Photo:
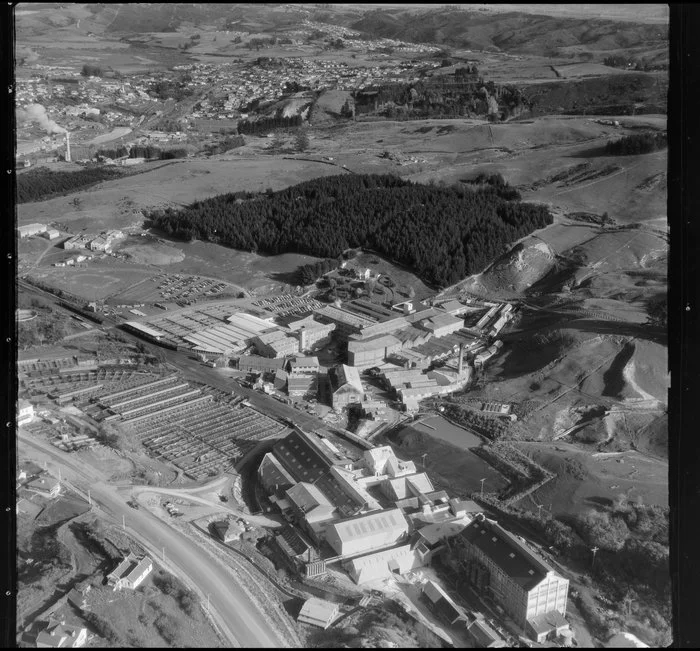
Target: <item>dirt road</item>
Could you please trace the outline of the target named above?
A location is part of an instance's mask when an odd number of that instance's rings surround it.
[[[211,614],[232,646],[276,648],[289,646],[271,628],[265,616],[253,605],[238,582],[230,567],[202,549],[193,541],[144,509],[136,510],[129,508],[115,487],[105,483],[105,478],[95,469],[76,464],[68,454],[54,448],[50,444],[19,433],[19,441],[32,449],[32,458],[38,462],[47,461],[49,471],[57,476],[60,468],[61,475],[85,490],[89,487],[92,500],[97,506],[101,516],[120,524],[124,521],[129,532],[169,569],[183,577],[202,594],[209,596]],[[165,549],[165,563],[161,560]]]

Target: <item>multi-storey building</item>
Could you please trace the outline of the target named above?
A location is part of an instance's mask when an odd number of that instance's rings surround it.
[[[479,515],[456,538],[457,560],[466,571],[470,581],[477,589],[487,593],[504,608],[517,624],[525,628],[531,620],[541,615],[556,611],[564,616],[566,612],[569,581],[558,574],[515,536],[503,529],[497,522]]]

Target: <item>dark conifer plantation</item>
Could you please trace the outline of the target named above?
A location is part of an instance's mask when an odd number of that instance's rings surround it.
[[[369,248],[412,268],[427,282],[444,286],[482,270],[512,242],[553,222],[547,207],[503,199],[504,188],[490,185],[478,188],[456,187],[444,188],[417,184],[389,175],[339,175],[308,181],[281,191],[243,197],[241,193],[225,194],[193,204],[182,210],[169,209],[149,215],[153,226],[176,238],[214,241],[237,249],[275,254],[295,252],[326,258],[336,258],[349,248]]]

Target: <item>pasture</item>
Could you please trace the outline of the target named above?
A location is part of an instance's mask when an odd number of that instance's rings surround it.
[[[108,264],[99,261],[90,263],[88,267],[82,268],[66,267],[32,272],[30,276],[46,284],[89,301],[105,299],[144,280],[144,278],[155,274],[156,272],[141,268],[130,268],[124,265]]]

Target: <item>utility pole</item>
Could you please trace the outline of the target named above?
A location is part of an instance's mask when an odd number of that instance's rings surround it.
[[[164,562],[165,560],[165,547],[163,547],[162,550],[162,558]]]
[[[481,484],[481,491],[480,495],[483,499],[483,493],[485,478],[483,478],[480,480]]]
[[[88,491],[88,502],[91,507],[92,505],[91,500],[91,496],[89,488]]]
[[[125,517],[123,514],[122,517],[123,530],[125,530]]]
[[[591,567],[593,568],[593,567],[595,560],[596,554],[599,549],[597,546],[594,546],[591,550],[593,554],[592,563]]]
[[[541,511],[543,506],[544,506],[543,504],[539,504],[538,506],[537,504],[538,510],[538,519],[541,519]]]
[[[424,470],[425,468],[425,459],[427,455],[427,453],[424,453],[421,455],[422,459],[422,464]]]
[[[210,596],[207,592],[207,604],[206,609],[207,607],[207,613],[210,614]]]

